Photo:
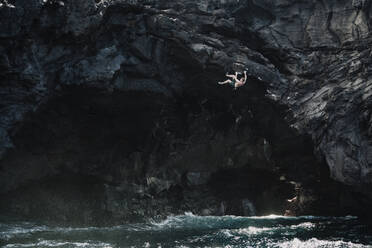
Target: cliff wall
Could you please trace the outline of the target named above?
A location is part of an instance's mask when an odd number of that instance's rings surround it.
[[[52,220],[86,222],[128,221],[134,218],[190,211],[202,214],[252,214],[251,203],[256,207],[256,214],[282,213],[297,214],[366,214],[371,197],[372,170],[372,99],[370,14],[372,6],[369,0],[337,1],[252,0],[178,1],[71,1],[9,0],[0,2],[0,176],[1,208],[8,212]],[[225,80],[225,72],[244,72],[248,74],[247,84],[237,90],[216,83]]]

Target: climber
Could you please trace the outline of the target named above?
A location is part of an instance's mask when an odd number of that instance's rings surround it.
[[[238,89],[236,88],[243,86],[246,82],[247,78],[247,74],[245,70],[244,72],[244,77],[243,77],[239,80],[236,81],[234,85],[234,89]]]
[[[230,79],[228,79],[222,82],[218,82],[218,84],[222,85],[225,84],[229,84],[233,86],[234,86],[234,82]],[[238,81],[237,77],[239,73],[237,72],[235,72],[235,75],[230,74],[226,73],[226,77],[229,77],[235,80],[236,81]]]
[[[228,79],[222,82],[218,82],[218,84],[222,85],[225,84],[229,84],[236,89],[239,87],[243,86],[246,83],[247,77],[246,71],[244,71],[244,77],[238,79],[238,75],[241,73],[235,72],[235,76],[234,74],[230,74],[226,73],[226,77],[232,78],[230,79]]]

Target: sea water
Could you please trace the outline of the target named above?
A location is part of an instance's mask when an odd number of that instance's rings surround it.
[[[197,216],[187,212],[185,215],[171,216],[161,221],[150,220],[144,223],[131,224],[109,227],[83,227],[79,228],[51,226],[28,222],[10,221],[0,221],[0,246],[6,248],[39,247],[54,247],[65,248],[72,247],[103,248],[136,247],[174,248],[201,247],[222,247],[226,248],[251,247],[277,247],[281,248],[298,247],[372,247],[372,235],[370,229],[357,218],[352,216],[342,217],[316,217],[312,216],[294,217],[275,216],[251,217],[223,216],[219,217],[209,216]]]

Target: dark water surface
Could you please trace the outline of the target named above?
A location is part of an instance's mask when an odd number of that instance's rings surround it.
[[[315,217],[311,216],[297,217],[270,216],[262,217],[237,217],[233,216],[213,217],[209,216],[203,217],[190,214],[179,216],[172,216],[163,221],[108,227],[90,227],[78,228],[56,227],[27,222],[0,221],[0,245],[5,248],[24,247],[58,247],[62,248],[73,247],[113,248],[124,247],[177,247],[181,248],[192,247],[222,247],[226,248],[251,247],[279,247],[283,248],[294,247],[372,247],[372,236],[370,230],[355,217]]]

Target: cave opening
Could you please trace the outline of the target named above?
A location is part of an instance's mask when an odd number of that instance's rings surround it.
[[[327,184],[328,177],[322,169],[325,165],[317,161],[311,149],[312,145],[309,138],[297,134],[284,120],[285,111],[264,97],[265,90],[258,82],[252,81],[248,87],[238,91],[232,91],[228,88],[214,88],[214,95],[206,94],[211,84],[199,91],[192,91],[175,99],[164,95],[141,91],[119,91],[109,92],[99,89],[70,86],[64,88],[36,112],[28,115],[19,130],[13,130],[15,146],[2,161],[2,172],[1,191],[3,199],[9,199],[0,205],[3,210],[26,216],[40,217],[53,216],[57,220],[66,221],[80,212],[84,213],[78,221],[104,224],[113,221],[128,221],[150,216],[191,211],[199,214],[216,215],[282,214],[289,208],[307,213],[317,208],[311,206],[316,200],[313,196],[320,192],[323,184],[313,185],[321,179]],[[301,195],[309,201],[300,208],[289,204],[286,200]],[[54,208],[53,202],[61,202],[61,208]],[[205,80],[214,81],[207,72]]]

